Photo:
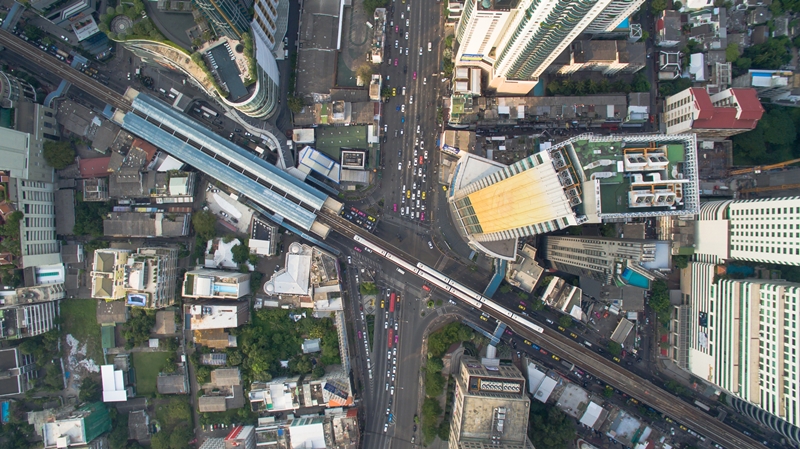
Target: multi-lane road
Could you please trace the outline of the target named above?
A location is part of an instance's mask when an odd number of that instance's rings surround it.
[[[390,107],[385,115],[387,122],[397,121],[390,129],[401,127],[404,131],[402,139],[392,139],[385,153],[384,164],[387,168],[405,163],[393,178],[391,191],[399,193],[403,184],[412,185],[415,177],[419,178],[418,168],[413,176],[406,164],[413,155],[417,124],[421,127],[420,138],[428,141],[429,151],[433,151],[432,142],[436,120],[434,102],[435,91],[433,74],[438,71],[438,43],[433,35],[438,28],[439,6],[434,2],[425,7],[419,2],[412,5],[395,2],[394,20],[397,25],[400,14],[409,18],[409,26],[402,27],[410,33],[407,41],[403,31],[404,55],[399,56],[399,49],[391,52],[392,58],[403,58],[404,63],[390,68],[394,80],[404,80],[408,102],[400,103],[396,96],[388,105],[405,104],[405,114]],[[366,447],[386,447],[391,439],[392,445],[410,441],[419,393],[419,376],[421,337],[418,326],[424,324],[411,318],[420,316],[418,303],[404,300],[395,316],[388,317],[382,312],[376,318],[376,329],[383,329],[385,319],[398,320],[400,339],[398,353],[397,375],[394,396],[385,390],[386,371],[395,363],[387,358],[386,332],[375,332],[373,378],[365,441]],[[643,379],[559,334],[547,330],[542,334],[514,328],[520,335],[578,364],[592,374],[650,405],[729,449],[759,447],[758,443]],[[0,43],[8,50],[25,56],[43,68],[65,79],[84,91],[121,110],[130,110],[130,105],[123,96],[0,29]],[[362,234],[362,230],[338,217],[320,214],[320,219],[348,239],[357,234],[409,261],[417,260],[375,236]],[[391,398],[395,417],[395,428],[382,432],[386,409]],[[419,253],[417,246],[427,246],[427,242],[414,239],[414,243],[403,245],[412,252]],[[395,38],[387,39],[394,47],[394,40],[400,41],[399,30]],[[431,313],[424,321],[431,321],[436,318]],[[409,332],[402,326],[409,321]],[[399,86],[392,81],[390,88]],[[432,51],[426,49],[431,41]],[[414,102],[409,101],[412,94],[415,98]],[[401,120],[402,115],[406,117],[405,124]],[[408,272],[403,278],[412,278]],[[407,46],[410,54],[404,54]],[[398,388],[402,392],[399,401]],[[405,74],[402,69],[408,64]]]

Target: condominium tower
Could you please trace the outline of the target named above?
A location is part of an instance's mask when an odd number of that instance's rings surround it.
[[[715,201],[702,204],[696,231],[697,248],[695,252],[700,260],[711,262],[730,259],[754,262],[800,266],[800,197],[785,197],[764,199]]]
[[[690,300],[685,339],[688,347],[688,369],[697,376],[720,387],[730,394],[729,402],[734,408],[778,432],[792,441],[794,445],[800,445],[800,393],[797,334],[800,329],[797,310],[800,305],[800,284],[773,280],[749,279],[717,279],[718,267],[715,263],[690,262],[691,284],[683,288]]]
[[[461,18],[456,28],[456,38],[459,46],[455,61],[457,66],[477,66],[489,73],[489,86],[499,93],[516,94],[527,94],[538,82],[538,78],[574,39],[589,27],[596,32],[615,28],[633,11],[641,4],[644,0],[551,0],[547,1],[525,0],[466,0]]]
[[[248,9],[252,7],[252,0],[193,0],[193,3],[207,20],[219,38],[224,36],[234,40],[241,40],[243,34],[249,31],[250,15]]]

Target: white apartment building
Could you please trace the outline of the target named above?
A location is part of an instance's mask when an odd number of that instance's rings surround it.
[[[612,13],[602,14],[608,7],[620,14],[632,9],[629,2],[618,0],[590,0],[586,1],[570,0],[550,0],[539,2],[532,0],[520,0],[517,4],[499,3],[481,0],[466,0],[461,17],[456,27],[456,36],[459,46],[455,61],[456,66],[477,66],[489,72],[489,87],[502,94],[526,94],[538,84],[539,77],[576,37],[598,18],[597,28],[615,28],[626,16],[614,17]],[[633,4],[640,4],[643,0],[634,0]]]
[[[800,265],[800,197],[786,197],[765,199],[716,201],[703,204],[696,225],[697,248],[696,253],[703,260],[710,261],[732,259],[756,262],[789,265]]]
[[[189,298],[228,299],[238,299],[250,293],[250,273],[231,272],[219,270],[203,269],[196,269],[185,273],[182,291],[182,297]]]
[[[754,129],[764,112],[755,90],[750,88],[731,88],[712,95],[702,88],[690,88],[666,98],[662,119],[668,135],[676,134],[694,133],[704,137],[713,138],[725,138]]]
[[[798,308],[800,301],[800,284],[782,281],[715,279],[716,263],[691,262],[689,269],[691,273],[690,309],[688,322],[689,344],[689,370],[699,377],[722,388],[732,396],[732,404],[735,408],[777,431],[797,444],[800,443],[800,386],[797,379],[799,366],[797,358]]]
[[[644,0],[614,0],[605,7],[591,24],[586,28],[585,32],[590,33],[595,33],[612,32],[627,18],[633,15],[644,2]]]

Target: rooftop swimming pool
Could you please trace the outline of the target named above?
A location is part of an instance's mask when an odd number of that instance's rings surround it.
[[[646,289],[650,289],[650,283],[648,279],[642,275],[628,268],[626,268],[621,275],[621,278],[629,285]]]

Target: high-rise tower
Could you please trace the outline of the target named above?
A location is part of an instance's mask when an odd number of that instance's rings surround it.
[[[527,94],[538,82],[539,77],[573,40],[591,25],[593,29],[612,29],[620,24],[629,11],[633,11],[644,0],[510,0],[466,0],[463,13],[455,31],[459,46],[456,58],[456,66],[478,66],[489,72],[489,87],[500,93],[515,94]]]
[[[252,1],[248,0],[194,0],[193,2],[207,20],[218,36],[225,36],[231,39],[237,40],[241,40],[244,33],[249,31],[250,19],[249,8],[252,7]]]

